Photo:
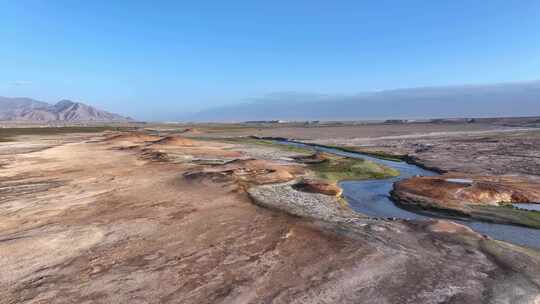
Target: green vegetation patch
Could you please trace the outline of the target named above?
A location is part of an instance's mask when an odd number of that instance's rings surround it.
[[[263,140],[251,139],[257,143],[255,144],[270,146],[276,147],[282,150],[283,150],[300,153],[304,154],[313,153],[316,151],[313,149],[302,147],[291,145],[284,144],[280,144],[270,140]]]
[[[475,206],[471,206],[473,212],[471,213],[472,217],[482,220],[496,222],[506,223],[540,229],[540,211],[518,209],[518,208],[503,206]]]
[[[353,180],[384,179],[399,176],[399,171],[374,162],[362,159],[343,157],[328,153],[322,153],[326,161],[316,164],[310,164],[309,167],[315,174],[318,178],[326,180],[329,182],[338,182],[342,180]],[[231,138],[227,139],[229,142],[260,145],[279,148],[285,150],[305,154],[311,154],[317,151],[314,149],[291,145],[281,144],[271,140],[263,140],[254,138],[241,137],[237,138]]]
[[[359,158],[351,158],[339,156],[328,153],[322,153],[326,160],[317,164],[309,164],[308,167],[318,178],[323,179],[329,182],[338,182],[344,180],[353,180],[384,179],[399,176],[399,171],[377,163]],[[233,138],[217,138],[211,139],[207,138],[204,140],[214,140],[224,142],[240,144],[248,144],[271,147],[307,155],[315,153],[317,150],[306,147],[300,147],[292,145],[281,144],[271,140],[267,140],[245,137],[237,137]]]
[[[345,152],[360,153],[371,156],[381,159],[392,161],[402,161],[405,157],[400,155],[396,155],[388,153],[381,151],[370,151],[363,148],[362,147],[350,146],[330,145],[328,147],[340,150]]]
[[[518,246],[505,242],[492,239],[483,239],[480,243],[481,248],[483,249],[493,257],[506,265],[516,264],[516,258],[523,258],[522,255],[526,257],[534,259],[538,263],[540,263],[540,251],[530,248]],[[535,271],[533,267],[530,271]],[[521,271],[527,271],[522,268]],[[515,254],[517,253],[522,253],[519,255]]]
[[[343,180],[355,180],[378,179],[384,179],[399,176],[399,171],[364,159],[349,158],[337,156],[325,153],[324,156],[328,159],[324,162],[318,164],[314,164],[309,166],[315,173],[320,178],[333,182],[337,182]]]

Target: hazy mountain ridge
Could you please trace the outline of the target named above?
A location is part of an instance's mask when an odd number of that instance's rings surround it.
[[[62,100],[53,105],[28,98],[16,98],[0,97],[0,120],[5,121],[17,121],[40,122],[58,121],[73,122],[88,122],[93,121],[104,122],[127,121],[131,120],[130,118],[97,109],[83,103],[66,100]]]
[[[339,96],[289,93],[274,94],[261,98],[256,99],[252,102],[208,109],[186,117],[185,120],[202,121],[232,121],[255,120],[273,120],[277,119],[292,120],[345,120],[402,118],[402,119],[446,117],[486,117],[507,116],[540,116],[540,80],[531,82],[494,84],[490,85],[474,85],[414,88],[389,90],[346,96]]]

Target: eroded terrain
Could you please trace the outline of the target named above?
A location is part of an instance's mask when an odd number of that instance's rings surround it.
[[[332,147],[347,151],[358,152],[386,159],[403,160],[446,175],[439,177],[413,178],[396,184],[392,197],[400,206],[410,209],[434,211],[444,217],[457,215],[469,219],[480,219],[487,222],[508,223],[530,227],[539,227],[540,215],[537,209],[540,202],[538,194],[538,183],[540,172],[540,129],[516,122],[501,124],[486,123],[439,123],[378,124],[370,125],[319,127],[273,128],[262,129],[257,132],[267,137],[281,137],[298,140],[307,143]],[[471,180],[470,185],[444,182],[446,178],[454,178]],[[526,210],[517,210],[513,205]]]
[[[321,176],[315,165],[306,163],[306,158],[318,159],[311,152],[243,141],[189,139],[172,134],[131,132],[21,137],[0,146],[1,170],[0,207],[0,303],[360,303],[538,303],[540,299],[540,257],[537,251],[486,238],[463,226],[447,221],[410,222],[375,219],[353,213],[335,194],[327,195],[294,187],[297,181]],[[367,164],[358,166],[371,176],[385,171]]]

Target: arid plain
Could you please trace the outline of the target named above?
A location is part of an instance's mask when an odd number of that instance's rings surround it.
[[[540,131],[531,128],[485,124],[434,124],[327,126],[158,126],[119,131],[65,132],[33,135],[29,132],[6,137],[0,145],[0,288],[0,303],[489,303],[540,303],[540,250],[493,239],[444,218],[449,214],[476,219],[479,215],[473,204],[499,210],[481,213],[480,220],[537,228],[538,213],[498,205],[537,202],[540,170]],[[420,177],[405,181],[394,190],[396,199],[403,198],[403,208],[436,212],[442,216],[420,221],[371,217],[352,211],[343,197],[338,182],[345,179],[371,180],[391,178],[400,173],[376,163],[323,153],[303,147],[281,145],[263,137],[278,137],[363,152],[385,158],[400,158],[443,173],[440,183]],[[472,181],[465,195],[451,181],[458,178]]]

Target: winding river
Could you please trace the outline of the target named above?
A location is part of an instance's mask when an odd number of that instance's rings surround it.
[[[340,184],[344,191],[344,195],[350,206],[355,211],[373,217],[409,219],[419,220],[439,217],[435,214],[428,214],[412,212],[398,207],[390,198],[390,192],[395,182],[414,176],[430,176],[439,175],[436,172],[424,169],[416,165],[401,161],[393,161],[381,159],[360,153],[352,152],[347,152],[336,149],[312,145],[290,141],[278,141],[279,143],[303,147],[334,154],[354,158],[361,158],[399,170],[400,176],[388,179],[356,181],[342,181]],[[510,225],[490,223],[470,220],[456,219],[451,220],[465,225],[480,233],[496,239],[516,244],[540,249],[540,229],[536,229]]]

